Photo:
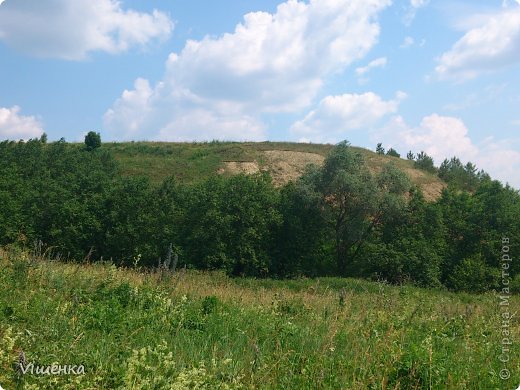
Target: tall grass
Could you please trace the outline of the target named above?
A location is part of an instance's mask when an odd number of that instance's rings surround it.
[[[222,274],[190,271],[167,275],[120,268],[110,264],[68,264],[36,258],[25,253],[0,252],[0,385],[7,389],[171,389],[197,388],[322,389],[513,389],[520,383],[518,348],[514,345],[509,365],[512,375],[508,381],[501,380],[498,374],[503,365],[498,359],[501,345],[500,310],[494,294],[472,295],[418,289],[410,286],[397,287],[351,279],[327,278],[288,281],[231,279]],[[85,375],[36,376],[16,374],[16,362],[22,350],[27,361],[42,365],[59,364],[85,364]],[[518,320],[514,320],[511,339],[519,340]],[[514,295],[510,304],[518,309],[519,298]]]

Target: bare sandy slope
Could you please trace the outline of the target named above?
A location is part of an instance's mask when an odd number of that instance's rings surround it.
[[[219,169],[218,173],[237,174],[241,173],[248,174],[254,174],[263,171],[268,171],[271,175],[276,186],[281,186],[300,177],[308,164],[322,165],[324,160],[324,156],[316,153],[298,151],[280,150],[266,150],[262,152],[262,163],[256,161],[226,161],[223,168]],[[418,185],[422,190],[427,200],[435,200],[440,196],[441,192],[445,185],[441,180],[433,180],[432,175],[417,169],[402,166],[401,169],[408,175],[412,182]],[[367,161],[371,171],[378,173],[386,161],[374,161],[378,158],[372,158]]]

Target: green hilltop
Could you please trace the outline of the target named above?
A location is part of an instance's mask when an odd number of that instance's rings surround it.
[[[220,142],[216,141],[200,143],[135,142],[115,143],[104,143],[103,148],[112,152],[121,165],[122,173],[129,176],[145,176],[155,183],[159,183],[169,176],[173,176],[181,182],[190,183],[206,179],[215,174],[255,173],[262,171],[268,171],[273,178],[275,185],[282,185],[301,176],[307,164],[321,164],[334,145],[322,144],[280,142]],[[354,150],[362,154],[370,170],[378,173],[386,163],[391,162],[406,173],[413,183],[421,188],[427,200],[434,200],[438,198],[442,190],[446,185],[437,175],[414,168],[413,161],[386,155],[377,154],[365,148],[353,147]]]

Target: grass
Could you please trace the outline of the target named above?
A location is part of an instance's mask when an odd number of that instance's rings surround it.
[[[103,147],[113,152],[116,159],[120,162],[123,174],[149,177],[153,183],[158,183],[168,176],[173,176],[181,182],[189,183],[205,179],[215,174],[219,169],[224,167],[224,162],[229,161],[249,162],[256,161],[261,168],[270,169],[263,152],[269,150],[278,150],[315,153],[325,157],[333,146],[326,144],[315,144],[280,142],[266,142],[246,143],[213,141],[215,142],[195,143],[135,142],[123,143],[104,143]],[[353,147],[363,155],[370,169],[374,171],[380,170],[385,163],[392,162],[408,173],[415,184],[420,185],[428,199],[433,199],[439,194],[444,184],[437,176],[414,168],[413,162],[403,159],[387,156],[382,156],[363,148]]]
[[[503,366],[498,359],[501,343],[499,302],[493,294],[473,295],[419,289],[411,286],[398,287],[352,279],[326,278],[285,281],[242,279],[231,279],[220,273],[188,271],[162,277],[157,273],[118,268],[109,264],[71,264],[34,258],[24,253],[0,252],[0,385],[7,389],[183,389],[187,388],[338,389],[514,389],[520,382],[518,348],[514,344],[509,365],[513,376],[506,382],[497,376]],[[20,350],[24,352],[27,361],[40,365],[61,364],[85,364],[85,375],[38,376],[32,375],[18,376],[13,368]],[[518,340],[519,326],[515,317],[511,328],[513,340]],[[519,298],[513,295],[510,306],[518,308]]]
[[[137,175],[149,177],[154,183],[158,183],[168,176],[173,176],[181,182],[193,182],[207,178],[215,173],[222,167],[224,162],[229,161],[251,162],[256,161],[261,164],[265,163],[262,151],[269,150],[281,150],[304,151],[326,155],[332,146],[328,145],[269,142],[252,143],[224,142],[214,141],[215,142],[188,143],[144,142],[112,143],[104,143],[103,147],[113,152],[115,157],[121,163],[123,175]]]

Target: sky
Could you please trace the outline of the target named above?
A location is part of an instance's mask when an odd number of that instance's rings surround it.
[[[44,131],[50,140],[82,141],[88,131],[100,132],[103,141],[207,141],[214,140],[334,143],[347,139],[353,145],[374,149],[378,142],[401,153],[426,151],[438,165],[446,158],[459,157],[464,163],[470,161],[503,182],[520,189],[520,0],[270,0],[0,0],[0,140],[19,140],[39,137]]]

